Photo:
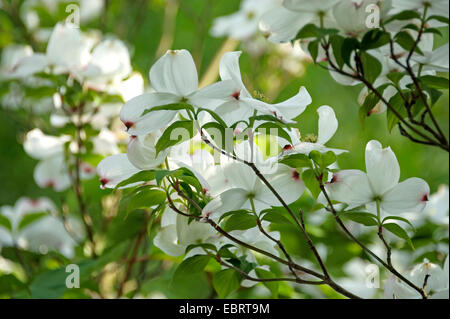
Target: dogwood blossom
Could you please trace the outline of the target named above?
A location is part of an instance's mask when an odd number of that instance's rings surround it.
[[[348,205],[349,209],[365,205],[372,211],[376,211],[374,205],[379,204],[381,210],[389,214],[398,214],[406,212],[420,212],[424,209],[429,198],[430,190],[428,184],[423,180],[419,178],[411,178],[399,183],[400,169],[396,156],[390,148],[382,148],[382,146],[378,141],[372,140],[366,145],[366,167],[367,173],[357,170],[343,170],[334,174],[331,182],[325,186],[332,199],[342,202]]]
[[[333,109],[329,106],[325,106],[318,107],[317,112],[319,115],[318,132],[317,141],[313,142],[300,141],[300,140],[296,133],[291,133],[292,140],[293,144],[287,144],[281,145],[283,149],[283,155],[295,153],[308,155],[312,151],[317,151],[324,153],[331,151],[338,155],[347,151],[343,150],[335,149],[331,148],[327,148],[325,145],[333,136],[337,130],[338,126],[338,122],[335,114]],[[286,143],[287,141],[282,140],[281,139],[282,143]]]
[[[409,272],[407,277],[415,284],[420,287],[425,286],[425,291],[429,294],[432,299],[449,299],[449,259],[447,255],[443,269],[438,265],[425,261],[422,263],[417,265]],[[421,297],[417,292],[404,283],[399,281],[396,277],[390,277],[385,284],[384,293],[385,298],[390,299],[418,299]]]

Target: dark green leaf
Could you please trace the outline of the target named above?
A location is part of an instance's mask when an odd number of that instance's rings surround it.
[[[156,151],[158,155],[162,151],[172,146],[190,139],[194,136],[194,129],[192,121],[176,121],[166,129],[162,135],[159,139],[156,145]]]
[[[221,298],[225,298],[235,291],[240,287],[241,275],[232,269],[226,269],[214,274],[213,281],[213,285],[220,299]]]

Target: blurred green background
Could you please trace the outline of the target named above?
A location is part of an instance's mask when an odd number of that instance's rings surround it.
[[[448,184],[449,174],[449,154],[436,148],[415,144],[400,136],[397,128],[389,135],[384,115],[375,115],[366,120],[364,128],[359,119],[357,97],[362,87],[345,87],[335,83],[327,72],[316,66],[310,64],[305,66],[305,72],[300,78],[284,77],[285,70],[275,69],[283,79],[281,91],[275,90],[274,96],[265,96],[272,101],[283,100],[297,93],[300,86],[306,86],[314,101],[299,118],[299,127],[303,135],[310,133],[317,133],[317,107],[325,104],[334,107],[339,121],[339,129],[328,145],[332,147],[348,149],[349,153],[341,156],[339,162],[340,168],[355,168],[364,169],[364,151],[366,143],[372,139],[380,140],[385,146],[390,145],[400,161],[402,179],[414,176],[424,178],[430,185],[433,193],[441,183]],[[172,49],[187,49],[191,51],[200,70],[200,76],[204,74],[225,39],[211,38],[209,31],[214,18],[234,12],[239,8],[239,0],[216,1],[194,0],[171,1],[174,10],[170,11],[163,0],[137,0],[135,1],[107,1],[107,10],[101,17],[82,27],[86,29],[97,28],[108,34],[113,34],[126,42],[131,51],[133,67],[144,75],[146,79],[151,66],[159,56],[162,36],[173,41]],[[38,188],[32,178],[34,167],[37,163],[26,155],[20,143],[27,129],[23,122],[17,122],[0,108],[0,205],[13,205],[20,196],[36,197],[44,195],[51,197],[57,196],[53,192]],[[241,59],[241,67],[245,83],[251,88],[259,92],[270,92],[273,85],[270,77],[263,75],[270,67],[269,51],[256,59],[244,53]],[[1,48],[13,42],[25,43],[23,36],[4,16],[0,15],[1,37]],[[447,135],[449,130],[449,96],[447,90],[436,107],[436,114]],[[57,17],[49,17],[41,22],[42,26],[51,27],[58,21]],[[167,18],[172,12],[176,13],[174,22]]]

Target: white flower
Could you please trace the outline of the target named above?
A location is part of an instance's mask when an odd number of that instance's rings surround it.
[[[338,122],[333,109],[328,106],[322,106],[317,109],[317,113],[319,114],[319,123],[317,142],[301,142],[295,134],[290,134],[293,138],[293,145],[287,144],[281,145],[283,149],[283,155],[295,153],[308,155],[312,151],[318,151],[324,153],[331,151],[338,155],[347,151],[344,150],[336,149],[326,147],[325,145],[334,135],[337,130],[338,126]]]
[[[381,144],[377,141],[372,140],[367,144],[365,158],[366,156],[366,167],[367,173],[357,170],[343,170],[334,174],[331,182],[325,186],[332,199],[345,203],[349,205],[349,209],[363,205],[368,205],[368,209],[375,210],[374,205],[378,200],[381,210],[391,214],[399,214],[407,212],[421,212],[425,207],[430,192],[428,184],[423,180],[419,178],[411,178],[399,183],[400,173],[400,168],[395,155],[390,148],[383,149]]]
[[[164,127],[172,121],[178,113],[178,111],[163,110],[151,112],[143,115],[144,111],[151,109],[153,107],[181,102],[185,102],[197,107],[208,108],[212,109],[221,104],[223,99],[232,94],[229,82],[219,82],[198,90],[198,75],[194,61],[190,53],[185,50],[170,50],[154,64],[150,71],[150,82],[156,92],[143,94],[132,99],[127,102],[122,109],[120,117],[131,135],[145,135],[149,133],[160,129]]]
[[[241,40],[245,40],[256,34],[258,30],[258,24],[260,19],[264,13],[268,12],[277,7],[280,7],[281,0],[244,0],[241,4],[240,10],[230,15],[222,17],[216,18],[210,33],[216,37],[228,36],[235,39]]]
[[[226,178],[226,185],[222,185],[226,190],[206,205],[203,210],[203,215],[216,220],[223,214],[230,211],[243,209],[252,210],[251,200],[252,200],[256,211],[259,212],[272,206],[281,206],[280,202],[264,183],[260,180],[249,166],[240,162],[234,161],[223,166],[223,174]],[[289,204],[297,200],[303,194],[305,187],[298,171],[279,163],[275,171],[265,175],[274,188],[280,193],[284,200]],[[263,171],[273,165],[273,160],[263,161],[261,152],[257,146],[246,141],[237,145],[235,152],[238,158],[244,159],[253,161],[258,168]]]
[[[410,10],[416,10],[423,13],[425,7],[427,7],[427,16],[436,15],[443,16],[449,18],[449,9],[447,0],[392,0],[393,8],[393,13],[397,13],[401,11]]]
[[[430,200],[428,204],[426,209],[426,213],[429,219],[434,223],[438,225],[449,225],[449,189],[447,185],[441,185],[438,190],[438,192],[431,195]]]
[[[27,249],[39,253],[45,254],[50,250],[54,250],[58,251],[70,259],[74,254],[75,241],[68,233],[62,221],[50,214],[56,212],[56,207],[49,199],[45,198],[32,199],[28,198],[20,198],[16,203],[14,207],[2,207],[0,213],[10,221],[12,228],[11,232],[7,231],[0,226],[0,245],[7,246],[17,245],[23,249]],[[79,221],[73,218],[67,219],[67,227],[74,231],[78,239],[83,239],[84,232]],[[36,213],[46,213],[48,214],[30,224],[20,229],[19,226],[24,217],[30,214]]]
[[[376,0],[342,0],[333,7],[333,15],[340,30],[347,35],[356,37],[368,31],[369,27],[367,23],[367,19],[370,13],[367,10],[369,6],[377,6],[380,11],[380,19],[383,19],[387,14],[391,8],[392,0],[386,0],[382,1]]]
[[[310,95],[304,87],[301,87],[298,94],[291,98],[283,102],[273,105],[254,99],[245,86],[242,80],[239,64],[239,58],[242,52],[227,52],[222,58],[220,65],[220,76],[223,81],[231,81],[233,88],[232,94],[229,94],[224,103],[216,108],[215,110],[224,120],[229,125],[233,124],[241,120],[245,120],[252,116],[256,111],[260,114],[269,114],[277,117],[285,121],[291,121],[296,117],[301,114],[312,101]]]
[[[335,23],[331,14],[331,10],[335,4],[339,2],[339,0],[322,0],[318,1],[312,0],[284,0],[283,5],[284,7],[274,9],[268,12],[261,18],[260,25],[261,30],[267,35],[269,40],[273,42],[287,42],[294,39],[300,29],[301,29],[306,25],[311,23],[319,25],[321,20],[324,22],[324,26],[329,27],[333,26]]]
[[[127,155],[130,162],[136,167],[142,170],[147,170],[156,168],[163,163],[170,149],[166,149],[157,154],[156,153],[156,143],[160,135],[155,132],[143,136],[132,136],[128,145],[127,150]]]
[[[100,178],[100,182],[103,188],[114,188],[121,182],[126,180],[131,177],[137,173],[142,170],[135,167],[129,160],[127,154],[117,154],[108,157],[104,159],[98,164],[97,169],[97,173]],[[128,187],[135,186],[133,185],[129,185]]]
[[[442,268],[435,264],[426,261],[414,267],[406,276],[414,284],[419,287],[423,287],[426,281],[426,285],[425,292],[433,299],[449,299],[449,258],[448,255]],[[420,294],[409,286],[395,277],[393,276],[386,281],[384,288],[384,296],[388,299],[417,299],[421,298]]]
[[[31,56],[34,53],[31,47],[27,45],[19,45],[13,44],[15,45],[9,45],[4,48],[1,56],[0,73],[0,78],[10,78],[13,73],[15,72],[17,67],[23,58]]]
[[[210,242],[214,242],[217,236],[215,230],[211,225],[193,220],[189,222],[189,218],[176,213],[172,209],[168,208],[164,211],[162,227],[155,237],[153,241],[155,245],[167,254],[171,256],[180,256],[184,254],[186,249],[189,245]],[[204,253],[202,249],[189,252],[189,257],[197,252]]]

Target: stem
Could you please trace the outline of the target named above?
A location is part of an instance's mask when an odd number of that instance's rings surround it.
[[[356,243],[367,253],[374,258],[387,269],[393,274],[412,288],[417,291],[421,295],[424,300],[428,298],[426,294],[424,294],[423,290],[410,281],[397,271],[394,267],[390,265],[385,262],[366,246],[353,235],[348,229],[338,215],[337,211],[336,211],[328,194],[323,183],[324,182],[320,183],[320,187],[326,199],[331,211],[335,218],[338,224],[341,228],[347,235],[348,237]]]
[[[173,202],[169,194],[167,194],[168,204],[169,202],[169,207],[173,209],[177,213],[183,216],[194,219],[200,222],[205,222],[209,224],[218,232],[225,237],[238,244],[244,247],[259,253],[268,257],[282,264],[289,266],[289,262],[281,258],[261,249],[241,241],[225,231],[217,224],[209,218],[203,218],[199,216],[191,215],[183,212],[176,207]],[[361,298],[353,294],[337,284],[329,278],[328,278],[323,275],[312,270],[299,265],[294,263],[295,264],[290,265],[295,269],[311,275],[317,278],[322,280],[324,284],[326,284],[331,287],[336,291],[349,298],[354,299],[361,299]],[[303,283],[306,283],[303,279]]]

